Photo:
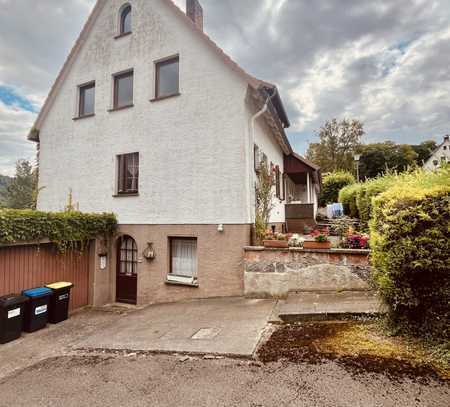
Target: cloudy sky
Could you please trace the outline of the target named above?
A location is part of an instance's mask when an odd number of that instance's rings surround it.
[[[366,124],[366,142],[389,140],[405,143],[417,143],[426,139],[440,140],[450,130],[450,0],[201,0],[205,13],[206,32],[247,70],[256,76],[278,84],[292,123],[289,135],[294,148],[303,154],[308,143],[316,139],[316,131],[326,119],[347,117],[360,119]],[[0,174],[13,174],[15,161],[20,158],[33,158],[35,145],[26,141],[26,135],[52,84],[92,7],[95,0],[0,0]],[[174,0],[183,9],[185,0]]]

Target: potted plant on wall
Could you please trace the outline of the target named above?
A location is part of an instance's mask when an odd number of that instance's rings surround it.
[[[330,249],[331,247],[331,242],[329,239],[329,232],[326,230],[316,230],[311,233],[311,238],[312,236],[313,240],[308,240],[304,241],[303,246],[304,249]]]
[[[274,234],[270,232],[271,233],[267,233],[263,241],[263,243],[264,247],[269,248],[289,248],[288,236],[280,233],[276,233]]]

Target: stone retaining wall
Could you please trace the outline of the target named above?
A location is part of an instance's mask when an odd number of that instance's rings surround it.
[[[344,250],[340,249],[322,250],[311,250],[291,248],[287,249],[267,249],[260,247],[245,247],[244,252],[244,276],[245,296],[252,298],[286,298],[289,292],[302,291],[362,291],[371,289],[370,282],[371,267],[369,261],[370,250]]]

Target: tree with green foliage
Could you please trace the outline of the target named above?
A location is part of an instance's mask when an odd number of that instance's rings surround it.
[[[261,162],[261,167],[259,173],[255,193],[256,202],[255,227],[256,239],[258,243],[262,243],[268,227],[271,212],[274,206],[273,197],[274,196],[273,192],[274,178],[266,162]]]
[[[5,204],[4,195],[6,192],[7,187],[11,181],[11,177],[0,175],[0,208],[4,206]]]
[[[432,140],[427,140],[429,141],[425,141],[418,145],[413,145],[411,146],[416,153],[417,155],[416,161],[419,166],[422,166],[430,157],[433,151],[437,148],[437,144],[436,142]]]
[[[357,120],[351,120],[345,119],[340,122],[336,119],[332,119],[331,121],[327,121],[323,127],[319,130],[319,143],[313,143],[310,145],[306,155],[309,160],[320,166],[323,172],[332,172],[340,170],[349,171],[353,171],[354,167],[354,153],[360,145],[362,137],[365,133],[361,122]]]
[[[400,145],[390,141],[388,141],[381,143],[377,143],[362,145],[358,148],[358,151],[361,155],[359,163],[360,178],[364,180],[365,179],[374,178],[383,174],[390,170],[401,172],[414,165],[415,165],[418,155],[410,145]]]
[[[3,194],[4,203],[7,208],[18,209],[36,209],[37,193],[37,171],[28,160],[19,160],[16,165],[16,173],[14,178],[10,182]]]

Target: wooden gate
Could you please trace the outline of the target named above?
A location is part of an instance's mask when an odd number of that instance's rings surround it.
[[[61,255],[53,244],[42,244],[38,246],[35,245],[0,247],[0,296],[15,293],[20,293],[22,290],[37,287],[54,282],[63,281],[73,282],[74,286],[71,293],[70,308],[72,310],[79,308],[88,304],[89,276],[89,247],[82,253],[71,251]]]

